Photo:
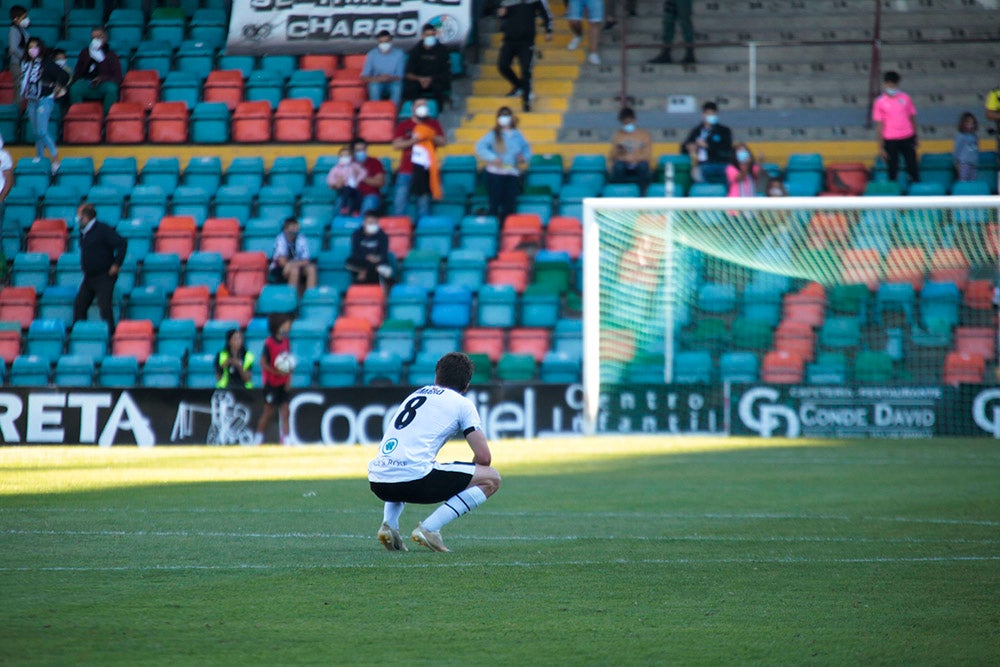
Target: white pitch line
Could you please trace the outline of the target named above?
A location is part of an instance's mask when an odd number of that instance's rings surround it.
[[[647,520],[772,520],[835,521],[841,522],[866,521],[982,526],[987,527],[1000,526],[1000,521],[939,517],[857,516],[830,514],[769,513],[765,512],[735,513],[614,512],[535,511],[529,512],[507,511],[496,511],[486,508],[476,514],[503,517],[528,518],[558,518],[603,519],[633,518]],[[0,513],[15,514],[47,513],[52,514],[169,514],[296,514],[311,515],[315,514],[376,515],[380,508],[238,508],[116,508],[0,507]]]
[[[933,538],[888,538],[808,536],[781,536],[675,535],[668,534],[659,536],[602,534],[598,536],[578,535],[548,535],[460,536],[458,540],[488,542],[558,542],[591,541],[687,542],[782,543],[935,544],[1000,545],[999,539]],[[373,538],[370,534],[311,532],[285,532],[279,533],[200,531],[156,531],[96,530],[90,531],[39,529],[1,529],[0,534],[67,537],[157,537],[259,539],[283,540],[298,539],[350,539],[369,540]]]
[[[1000,556],[919,556],[915,557],[817,558],[782,557],[773,558],[673,559],[636,559],[580,560],[526,562],[522,561],[492,562],[490,566],[520,568],[583,566],[661,565],[710,565],[719,564],[775,565],[871,564],[930,564],[964,562],[1000,562]],[[81,572],[152,572],[221,571],[286,571],[364,569],[387,569],[468,568],[482,566],[481,562],[467,562],[417,563],[341,563],[281,565],[243,563],[227,565],[223,564],[210,565],[188,564],[129,566],[40,566],[0,567],[0,573]]]

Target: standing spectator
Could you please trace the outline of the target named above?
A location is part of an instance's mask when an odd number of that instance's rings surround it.
[[[651,136],[648,130],[637,127],[635,111],[627,107],[620,110],[618,117],[620,127],[612,138],[612,146],[610,154],[612,182],[634,182],[639,185],[640,191],[644,194],[650,182],[650,164],[652,144]]]
[[[537,21],[540,16],[543,20],[546,41],[552,41],[552,19],[545,0],[500,0],[496,13],[499,19],[503,38],[497,61],[497,70],[512,86],[509,97],[522,97],[522,111],[530,111],[532,94],[531,81],[531,72],[537,28]],[[510,65],[516,57],[518,61],[520,76],[516,75]]]
[[[672,64],[671,47],[674,39],[675,23],[679,23],[685,44],[685,54],[681,64],[692,64],[696,62],[693,49],[694,39],[694,32],[692,18],[692,0],[664,0],[663,21],[663,47],[658,55],[649,61],[650,64]]]
[[[480,139],[475,146],[476,157],[485,162],[485,182],[489,203],[489,214],[497,217],[501,222],[510,214],[515,212],[518,197],[521,187],[521,175],[527,167],[531,157],[531,149],[525,137],[517,128],[517,122],[510,108],[505,106],[498,109],[495,127]]]
[[[361,227],[353,232],[351,238],[351,252],[345,264],[347,270],[353,274],[354,282],[358,284],[376,284],[383,280],[389,281],[392,277],[393,271],[390,263],[388,245],[388,236],[380,227],[377,215],[371,211],[367,211],[364,215]]]
[[[58,151],[54,139],[49,133],[49,122],[55,103],[55,93],[58,87],[65,87],[69,79],[67,73],[46,56],[40,39],[33,37],[28,40],[27,58],[22,64],[22,74],[21,89],[22,97],[27,103],[26,109],[30,126],[36,137],[36,154],[38,158],[44,157],[46,147],[50,152],[53,174],[58,170]]]
[[[340,150],[337,164],[332,167],[327,177],[327,183],[330,188],[338,190],[340,211],[342,215],[357,215],[361,212],[362,198],[360,184],[367,174],[363,166],[355,161],[350,147],[346,146]]]
[[[4,203],[7,196],[13,185],[13,161],[11,155],[4,147],[4,143],[2,135],[0,135],[0,236],[2,236],[2,231],[4,223]],[[6,258],[2,246],[0,246],[0,280],[5,275],[6,263]]]
[[[744,143],[735,144],[735,150],[730,163],[726,168],[726,176],[729,187],[728,197],[751,197],[756,196],[756,185],[761,169],[748,146]]]
[[[871,119],[875,122],[878,139],[879,156],[887,163],[889,182],[896,182],[899,168],[899,158],[902,154],[911,183],[919,181],[919,174],[916,150],[918,144],[917,129],[915,118],[917,111],[910,97],[898,88],[901,78],[897,72],[889,71],[884,74],[883,81],[884,93],[874,100]]]
[[[291,379],[291,374],[280,371],[273,365],[281,354],[290,354],[290,345],[289,334],[292,320],[287,314],[271,313],[268,320],[269,337],[265,340],[260,359],[261,363],[264,406],[254,437],[254,444],[262,444],[264,440],[264,433],[277,410],[279,418],[279,430],[281,445],[289,445],[289,400],[288,389]]]
[[[224,349],[218,352],[215,359],[216,388],[223,389],[238,387],[249,389],[253,387],[252,376],[252,369],[255,359],[254,355],[246,349],[244,334],[238,329],[234,328],[226,331],[226,341]]]
[[[440,123],[430,116],[426,99],[419,98],[414,100],[412,117],[399,123],[395,129],[392,144],[393,149],[402,151],[396,179],[393,211],[394,215],[405,215],[410,194],[417,195],[417,219],[429,214],[432,191],[435,184],[440,188],[439,178],[437,176],[437,162],[436,149],[445,146],[447,141]]]
[[[417,100],[421,98],[430,98],[435,100],[439,110],[443,109],[445,100],[449,98],[451,87],[451,67],[448,49],[439,42],[437,27],[429,23],[423,26],[422,39],[408,54],[404,80],[403,97],[407,100]]]
[[[91,32],[92,40],[86,49],[81,50],[73,75],[74,82],[70,88],[70,105],[86,100],[102,100],[105,115],[119,97],[119,89],[123,79],[119,57],[109,46],[105,29],[96,26]]]
[[[970,112],[964,112],[960,118],[954,143],[953,156],[959,181],[977,181],[977,172],[979,157],[978,138],[977,134],[978,128],[978,123],[974,114]]]
[[[101,317],[107,324],[109,334],[112,338],[116,327],[114,316],[112,299],[115,285],[127,251],[127,241],[108,225],[97,221],[95,207],[91,204],[85,203],[78,206],[76,223],[80,231],[80,253],[83,278],[74,303],[73,322],[87,319],[88,310],[96,297]]]
[[[300,224],[293,216],[284,221],[282,231],[275,240],[270,267],[270,276],[272,281],[276,283],[286,283],[297,288],[301,295],[303,288],[307,289],[315,287],[317,283],[317,270],[310,258],[308,243],[305,237],[300,234]]]
[[[719,123],[717,104],[707,101],[702,108],[702,123],[691,130],[681,146],[681,153],[686,153],[691,157],[692,165],[691,173],[693,181],[704,182],[725,183],[725,168],[732,156],[732,134],[730,128]]]
[[[368,100],[382,100],[387,99],[393,102],[398,110],[402,100],[403,78],[406,67],[406,54],[400,49],[393,47],[391,32],[382,29],[377,36],[377,46],[369,51],[366,55],[361,74],[361,81],[367,85]]]
[[[991,120],[996,122],[997,151],[1000,155],[1000,86],[998,86],[988,93],[985,105],[985,116],[987,120]]]
[[[30,20],[27,9],[20,5],[12,5],[9,11],[9,15],[11,23],[8,33],[9,68],[12,73],[15,97],[15,102],[19,102],[23,99],[21,95],[22,63],[25,56],[30,35],[28,31]]]
[[[352,144],[354,160],[364,168],[366,175],[359,184],[359,188],[362,199],[360,209],[362,213],[370,211],[379,211],[381,207],[381,192],[386,183],[386,172],[381,160],[367,154],[367,141],[359,138],[354,140]]]
[[[601,59],[598,52],[600,35],[604,18],[604,5],[603,0],[569,0],[567,14],[571,31],[574,35],[568,45],[569,50],[576,50],[582,42],[583,28],[583,14],[586,10],[588,25],[588,46],[589,52],[587,58],[588,62],[595,65],[601,65]]]

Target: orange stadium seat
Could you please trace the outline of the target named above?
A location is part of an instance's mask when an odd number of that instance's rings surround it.
[[[121,85],[119,99],[123,103],[139,103],[148,111],[159,101],[161,84],[159,73],[155,70],[134,70],[126,73]]]
[[[808,233],[811,247],[820,248],[831,246],[836,249],[844,246],[850,234],[850,222],[845,214],[841,212],[816,212],[810,217]]]
[[[63,120],[63,142],[67,144],[101,144],[102,134],[103,108],[101,102],[82,102],[70,106]]]
[[[842,278],[845,284],[864,284],[872,291],[877,290],[878,286],[882,281],[882,257],[878,250],[870,249],[849,249],[844,251],[841,257],[842,269]]]
[[[541,246],[542,230],[542,222],[540,216],[535,213],[515,213],[507,216],[503,223],[500,235],[500,251],[516,250],[526,244]]]
[[[827,166],[826,173],[826,193],[857,196],[863,194],[868,182],[868,170],[863,163],[835,163]]]
[[[272,137],[272,110],[269,102],[265,101],[240,102],[236,107],[232,117],[232,138],[235,143],[263,143],[270,142]]]
[[[169,318],[177,320],[182,319],[188,319],[194,321],[197,328],[202,328],[209,318],[210,312],[210,294],[208,288],[202,284],[195,286],[181,286],[176,288],[170,299],[169,306]]]
[[[965,305],[971,309],[976,310],[983,310],[987,311],[993,309],[993,304],[995,289],[994,283],[989,280],[970,280],[966,286],[964,300]]]
[[[466,329],[463,334],[463,351],[472,354],[486,354],[493,363],[497,362],[505,350],[504,330],[500,328],[488,327],[471,327]]]
[[[577,218],[566,216],[553,216],[549,221],[546,231],[545,240],[545,249],[552,251],[562,251],[567,252],[571,259],[575,260],[579,258],[582,252],[582,228],[581,223]]]
[[[117,356],[134,356],[140,363],[144,363],[153,351],[154,339],[153,323],[149,320],[121,320],[117,324],[112,342],[112,355]]]
[[[791,352],[801,359],[812,360],[814,356],[816,340],[816,335],[809,323],[798,321],[783,321],[777,327],[774,334],[774,350]]]
[[[26,245],[27,252],[48,254],[50,262],[55,262],[66,250],[68,238],[66,221],[60,218],[45,218],[35,220],[27,232]]]
[[[508,334],[508,352],[520,354],[528,354],[534,357],[536,363],[541,363],[545,355],[550,349],[550,331],[545,328],[514,328]]]
[[[367,99],[367,88],[360,80],[361,69],[347,68],[335,71],[328,84],[328,99],[348,102],[357,110]]]
[[[0,329],[0,359],[7,364],[11,364],[16,357],[21,354],[21,332],[19,328],[9,328],[6,326]]]
[[[930,260],[930,280],[936,282],[954,282],[961,290],[965,290],[969,282],[970,264],[962,250],[955,248],[938,248],[933,253]]]
[[[329,351],[336,354],[349,354],[354,356],[360,363],[366,358],[371,349],[373,334],[371,325],[368,320],[361,318],[342,316],[335,321],[331,330]]]
[[[530,264],[527,254],[521,250],[500,251],[496,258],[489,261],[487,267],[487,283],[492,284],[508,284],[513,286],[518,293],[523,292],[529,282]]]
[[[785,295],[783,302],[783,319],[790,321],[802,322],[812,327],[820,327],[825,319],[825,308],[826,302],[825,295],[804,287],[800,292]]]
[[[223,102],[232,112],[242,102],[244,94],[244,82],[243,73],[239,70],[215,70],[208,73],[203,88],[203,101],[208,102]]]
[[[255,300],[254,296],[237,295],[229,294],[223,287],[216,296],[213,314],[214,319],[222,321],[226,320],[238,322],[241,327],[246,327],[254,316]]]
[[[984,359],[979,355],[972,352],[949,352],[945,358],[943,373],[943,383],[947,385],[970,384],[980,384],[984,381],[985,367]]]
[[[987,361],[995,361],[997,354],[997,331],[991,327],[956,327],[954,332],[955,340],[955,351],[977,354]]]
[[[389,249],[399,260],[403,260],[408,255],[412,245],[412,222],[409,216],[384,216],[379,219],[379,223],[382,229],[389,238]]]
[[[345,69],[354,69],[359,70],[363,69],[364,63],[366,58],[366,54],[360,53],[358,54],[344,54],[342,57],[342,67]]]
[[[344,295],[342,315],[346,317],[364,319],[370,324],[373,330],[380,326],[385,317],[386,303],[385,290],[379,285],[368,285],[356,284],[349,287]]]
[[[785,350],[776,350],[766,354],[761,365],[761,382],[776,384],[800,384],[803,379],[804,360],[800,356],[793,352]]]
[[[206,218],[202,228],[199,244],[199,250],[203,252],[217,252],[222,256],[223,260],[228,261],[239,251],[240,243],[240,224],[237,218]]]
[[[890,249],[886,257],[884,281],[890,283],[910,283],[915,291],[919,291],[923,284],[927,260],[924,249],[915,247],[898,247]]]
[[[320,107],[316,115],[315,132],[317,141],[335,143],[346,143],[354,137],[354,110],[350,103],[342,101],[325,101]]]
[[[18,322],[22,329],[27,329],[30,325],[35,316],[37,301],[35,289],[30,287],[7,287],[0,289],[0,321],[9,321]]]
[[[267,272],[269,261],[266,255],[262,252],[239,252],[232,257],[229,263],[226,276],[226,286],[230,294],[242,296],[251,296],[255,297],[259,294],[267,280]]]
[[[283,99],[279,104],[274,116],[273,135],[276,142],[307,142],[313,140],[313,106],[311,101],[307,99]]]
[[[184,102],[157,102],[152,108],[148,122],[148,137],[150,142],[175,144],[186,143],[188,139],[188,130],[189,112],[187,106]]]
[[[182,261],[186,261],[194,250],[195,245],[196,227],[195,219],[191,216],[181,215],[179,216],[166,216],[161,219],[154,236],[154,247],[156,253],[172,253],[178,255]]]
[[[360,107],[358,114],[358,122],[357,135],[369,143],[386,143],[391,142],[396,122],[396,107],[392,101],[366,101]]]
[[[318,70],[323,72],[328,78],[333,77],[338,65],[336,55],[326,54],[308,54],[300,56],[299,63],[299,70]]]
[[[119,102],[112,105],[106,118],[105,131],[106,141],[110,144],[133,144],[144,143],[146,136],[146,113],[147,107],[137,102]]]

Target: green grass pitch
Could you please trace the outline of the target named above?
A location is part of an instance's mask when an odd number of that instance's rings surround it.
[[[1000,657],[1000,444],[984,440],[871,441],[826,442],[611,437],[607,438],[493,442],[494,462],[505,478],[502,488],[485,506],[443,529],[451,554],[433,553],[411,544],[409,553],[386,553],[374,539],[382,510],[363,477],[374,448],[0,448],[0,663],[22,665],[165,665],[412,664],[441,665],[996,664]],[[431,508],[409,505],[402,520],[405,535]],[[468,458],[467,449],[453,442],[441,459]]]

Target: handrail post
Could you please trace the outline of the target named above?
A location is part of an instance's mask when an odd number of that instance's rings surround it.
[[[879,93],[879,77],[881,66],[881,4],[880,0],[875,0],[874,24],[872,34],[872,47],[870,67],[868,108],[869,112],[865,124],[866,128],[872,128],[871,112],[870,112],[875,100]]]
[[[757,108],[757,46],[755,41],[748,42],[749,80],[749,109],[754,110]]]

